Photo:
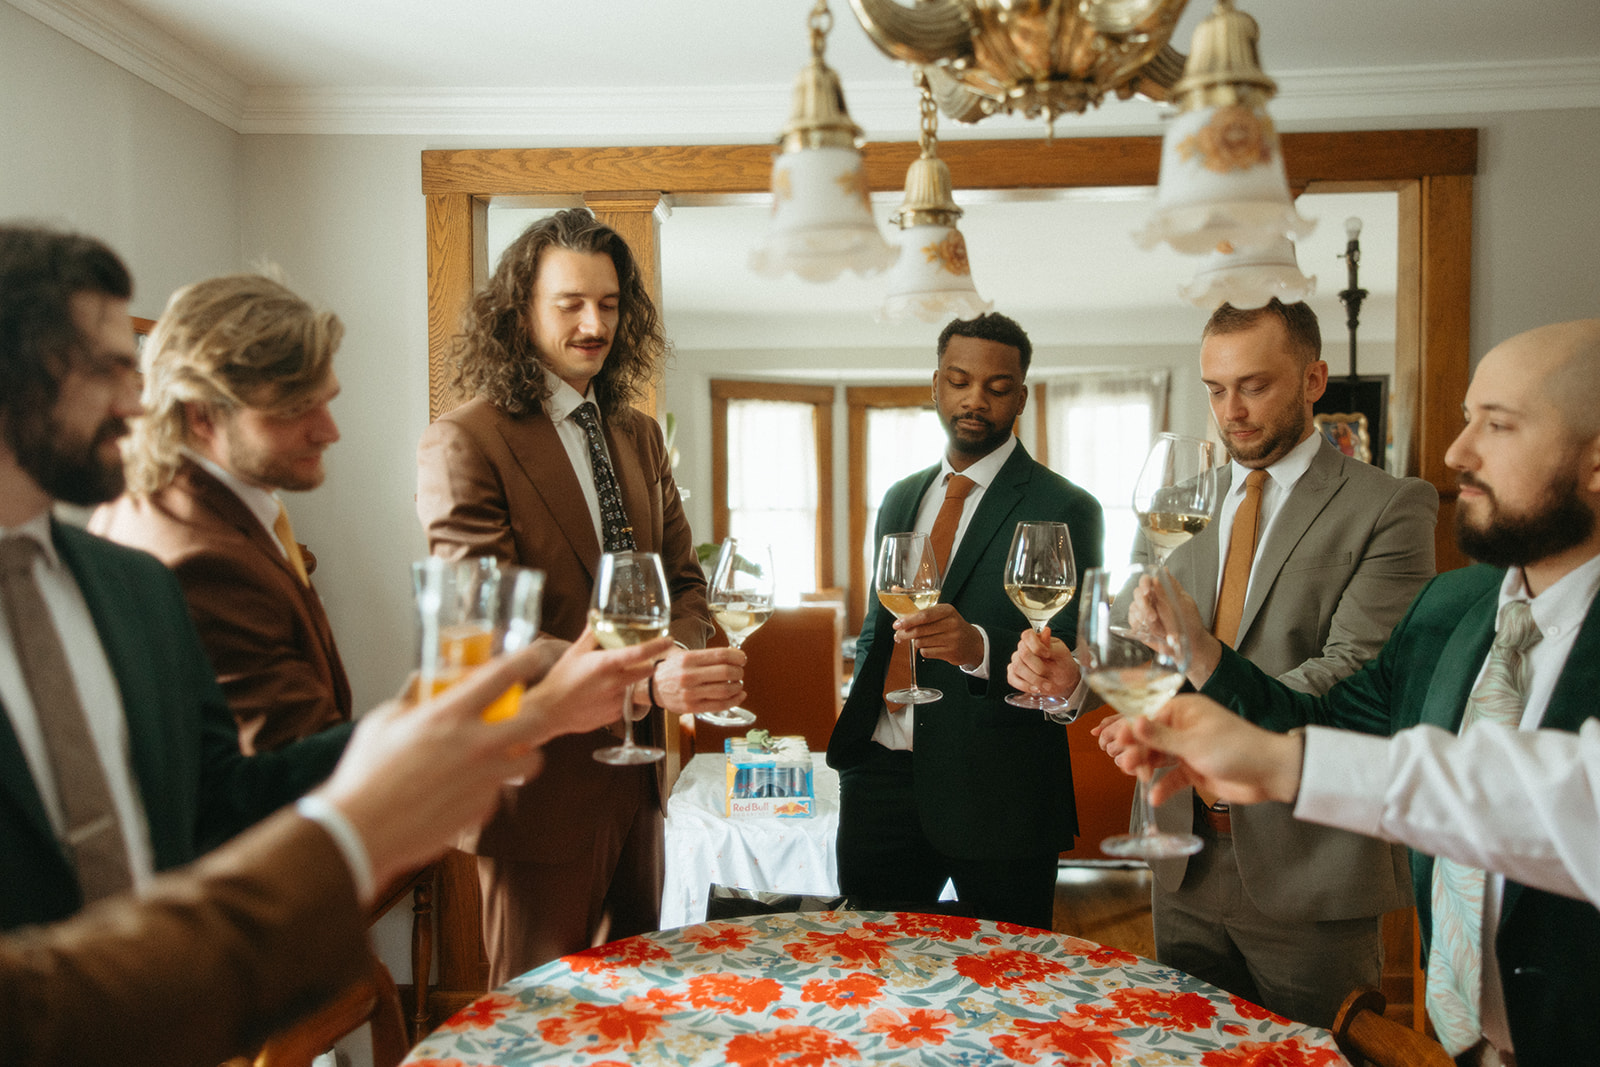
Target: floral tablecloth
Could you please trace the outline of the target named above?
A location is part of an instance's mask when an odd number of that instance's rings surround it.
[[[638,1064],[828,1067],[838,1064],[986,1065],[1025,1064],[1198,1064],[1202,1067],[1316,1067],[1345,1064],[1327,1032],[1296,1024],[1184,974],[1123,951],[1019,926],[923,914],[820,912],[701,924],[628,939],[546,964],[471,1004],[416,1048],[406,1062],[416,1067],[467,1067],[563,1064],[605,1067]]]

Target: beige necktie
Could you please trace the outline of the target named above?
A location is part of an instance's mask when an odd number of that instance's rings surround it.
[[[275,534],[285,551],[289,564],[304,585],[309,585],[309,578],[300,546],[296,538],[285,507],[281,501],[278,501],[278,514],[273,527]]]
[[[1441,1042],[1452,1056],[1476,1043],[1482,1032],[1481,1021],[1483,908],[1486,880],[1485,871],[1439,857],[1435,862],[1430,889],[1432,939],[1427,963],[1426,1008]],[[1469,697],[1460,728],[1462,734],[1477,723],[1495,723],[1517,728],[1524,710],[1528,682],[1525,653],[1543,637],[1525,601],[1509,601],[1502,610],[1500,625],[1481,677]]]
[[[33,564],[42,547],[31,537],[13,536],[0,541],[0,590],[14,648],[30,694],[54,777],[65,826],[65,843],[76,872],[84,904],[131,890],[133,884],[128,850],[99,755],[61,641],[35,579]]]
[[[1250,472],[1245,481],[1244,498],[1235,512],[1212,631],[1218,639],[1231,647],[1235,645],[1242,616],[1258,537],[1262,489],[1267,475],[1266,470],[1258,469]]]
[[[971,479],[961,474],[951,474],[946,482],[945,495],[930,534],[930,545],[943,574],[948,571],[954,538],[964,506],[964,501],[977,484]],[[891,655],[883,689],[885,694],[910,686],[910,656]],[[890,710],[898,710],[902,705],[886,701]]]

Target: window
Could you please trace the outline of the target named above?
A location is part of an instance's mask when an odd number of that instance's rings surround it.
[[[1103,508],[1105,520],[1103,558],[1109,563],[1130,558],[1138,523],[1131,506],[1131,493],[1154,435],[1166,427],[1170,372],[1163,370],[1082,373],[1050,381],[1044,387],[1045,409],[1038,412],[1041,440],[1040,457],[1048,466],[1095,496]]]
[[[731,536],[767,543],[772,548],[779,604],[796,604],[801,595],[833,582],[832,443],[833,388],[750,382],[713,381],[713,531],[716,541]]]

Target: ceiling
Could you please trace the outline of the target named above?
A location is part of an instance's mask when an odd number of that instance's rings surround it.
[[[774,138],[787,117],[792,80],[808,54],[805,22],[812,0],[615,0],[592,3],[546,0],[7,0],[240,133],[412,134],[435,146],[760,142]],[[1600,106],[1600,4],[1593,0],[1453,0],[1447,5],[1367,0],[1239,0],[1262,26],[1261,61],[1281,87],[1272,112],[1284,129],[1393,124],[1393,116],[1430,116],[1431,125],[1473,125],[1494,111]],[[1043,343],[1190,342],[1204,318],[1173,295],[1196,262],[1165,252],[1140,253],[1126,236],[1140,225],[1151,190],[1084,190],[1047,199],[1007,200],[970,190],[957,192],[979,291],[1024,321]],[[872,314],[884,291],[883,279],[846,279],[825,286],[757,279],[743,265],[768,216],[764,203],[678,207],[663,224],[664,293],[680,347],[771,347],[775,337],[797,337],[796,348],[842,344],[925,345],[928,327],[875,325]],[[1301,212],[1322,222],[1300,249],[1302,270],[1320,277],[1318,308],[1328,320],[1344,282],[1342,220],[1354,214],[1364,219],[1362,283],[1373,294],[1363,315],[1363,336],[1392,337],[1394,214],[1392,195],[1306,199]],[[851,113],[872,140],[912,139],[917,98],[908,73],[874,50],[844,0],[832,0],[836,21],[826,57],[842,76]],[[1057,133],[1159,133],[1161,109],[1136,99],[1060,120]],[[963,129],[945,121],[939,136],[1042,136],[1042,125],[1004,117]],[[1208,2],[1192,0],[1173,42],[1183,51]],[[874,198],[875,215],[885,220],[899,201],[892,195]]]

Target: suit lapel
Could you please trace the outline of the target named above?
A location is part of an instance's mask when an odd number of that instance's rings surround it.
[[[17,737],[10,716],[0,706],[0,793],[9,796],[36,833],[44,840],[57,841],[30,767]],[[68,858],[62,853],[63,862]]]
[[[1175,551],[1170,562],[1175,573],[1187,571],[1193,584],[1186,589],[1196,603],[1200,618],[1210,624],[1215,615],[1220,551],[1219,544],[1220,532],[1219,523],[1213,520],[1197,535]],[[1231,464],[1219,469],[1217,494],[1218,508],[1228,492],[1231,484]]]
[[[583,492],[565,449],[548,415],[541,411],[525,418],[497,420],[495,424],[511,455],[584,566],[592,582],[601,549]]]
[[[1003,529],[1007,520],[1013,513],[1025,494],[1034,465],[1020,442],[984,493],[957,547],[944,581],[941,600],[948,602],[960,595],[963,586],[972,575],[978,560],[997,535],[1011,532]]]
[[[1539,725],[1573,731],[1577,731],[1586,720],[1596,715],[1593,665],[1600,662],[1600,597],[1595,598],[1575,640]]]
[[[1324,444],[1318,449],[1306,471],[1294,486],[1271,525],[1267,540],[1260,547],[1242,614],[1236,644],[1243,641],[1294,548],[1346,480],[1340,469],[1340,456],[1331,446]]]
[[[654,524],[651,519],[649,484],[643,465],[644,450],[634,433],[640,427],[620,417],[603,419],[602,427],[626,514],[631,522],[636,545],[639,551],[659,551],[660,546],[655,543]]]
[[[1460,621],[1453,629],[1430,673],[1430,684],[1419,722],[1435,725],[1454,732],[1459,730],[1468,698],[1493,639],[1500,586],[1497,582],[1485,590],[1484,594],[1464,612]]]

